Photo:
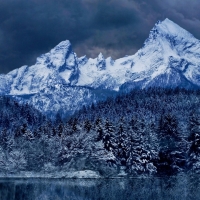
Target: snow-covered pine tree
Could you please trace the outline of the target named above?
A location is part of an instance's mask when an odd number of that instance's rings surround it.
[[[107,151],[111,151],[115,148],[114,139],[114,135],[113,137],[114,132],[114,128],[111,122],[110,123],[108,119],[106,119],[106,120],[103,131],[103,137],[102,142],[103,140],[104,147]]]
[[[138,120],[134,117],[130,122],[130,128],[128,131],[128,137],[129,141],[127,146],[128,152],[127,166],[130,174],[134,174],[136,175],[144,173],[145,174],[149,174],[156,173],[156,168],[154,165],[153,160],[154,152],[150,145],[148,143],[148,133],[147,126],[145,126],[144,121],[145,120]]]
[[[192,113],[190,116],[189,122],[190,122],[189,126],[190,134],[188,139],[190,143],[190,146],[188,154],[188,163],[189,169],[194,170],[199,172],[200,170],[200,114],[198,113]]]
[[[185,166],[184,165],[184,157],[185,157],[184,153],[181,148],[180,143],[180,136],[178,130],[178,121],[174,115],[170,114],[165,114],[167,115],[162,116],[160,124],[159,132],[160,144],[159,158],[157,163],[156,164],[158,169],[158,173],[161,174],[165,174],[170,175],[175,174],[179,172],[184,170]]]
[[[116,144],[115,151],[114,151],[119,164],[123,166],[126,166],[128,153],[128,137],[125,127],[123,119],[121,119],[119,125],[117,132],[116,138],[115,140]]]
[[[95,127],[94,128],[97,135],[96,140],[98,142],[102,140],[103,140],[103,127],[102,120],[100,118],[96,118],[98,119],[96,120],[94,125]]]

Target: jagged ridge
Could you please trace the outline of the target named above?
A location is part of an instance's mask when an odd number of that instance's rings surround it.
[[[149,37],[145,42],[143,48],[138,51],[135,55],[123,57],[114,61],[111,57],[105,59],[102,53],[95,59],[84,57],[78,58],[72,49],[71,43],[67,40],[60,43],[48,53],[44,54],[37,58],[36,64],[30,67],[26,66],[16,69],[5,75],[0,75],[0,94],[15,96],[21,102],[27,102],[43,112],[53,115],[59,111],[70,114],[84,105],[104,99],[116,91],[129,88],[163,87],[172,88],[177,87],[188,88],[195,88],[200,86],[200,41],[195,38],[188,32],[180,27],[168,19],[161,22],[157,22],[150,32]]]

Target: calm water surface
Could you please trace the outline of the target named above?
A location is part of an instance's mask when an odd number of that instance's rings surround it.
[[[174,199],[178,200],[193,199],[200,199],[200,176],[195,176],[191,177],[178,176],[180,177],[164,178],[145,178],[123,179],[65,179],[61,180],[57,179],[0,179],[0,200],[62,200],[60,199],[69,200],[123,200],[136,199],[140,200],[144,199],[157,200],[155,199],[164,200],[169,200]]]

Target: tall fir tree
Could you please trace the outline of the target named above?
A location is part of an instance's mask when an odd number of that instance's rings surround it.
[[[103,140],[104,147],[107,151],[111,151],[115,148],[114,141],[114,135],[113,137],[114,132],[114,128],[112,124],[112,122],[111,124],[107,118],[106,120],[103,131],[104,132],[102,142]]]

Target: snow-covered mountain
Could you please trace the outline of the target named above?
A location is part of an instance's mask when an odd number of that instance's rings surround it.
[[[46,113],[54,113],[58,111],[70,114],[84,106],[105,98],[113,93],[123,89],[144,88],[153,86],[160,87],[168,87],[172,88],[176,87],[195,88],[200,86],[200,41],[188,32],[173,22],[166,18],[163,22],[158,21],[150,32],[149,37],[145,42],[143,47],[135,55],[129,56],[114,60],[110,57],[105,59],[101,52],[96,59],[88,58],[85,56],[78,58],[73,51],[69,41],[64,41],[59,44],[48,53],[44,54],[37,58],[36,64],[30,67],[26,66],[16,69],[5,75],[0,75],[0,94],[15,96],[20,102],[27,102],[34,106],[38,109]]]

